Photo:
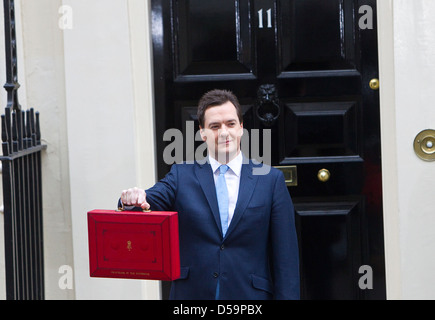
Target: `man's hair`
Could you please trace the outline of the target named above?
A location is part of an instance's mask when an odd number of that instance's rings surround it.
[[[238,118],[240,123],[243,123],[243,117],[240,105],[238,100],[236,96],[230,91],[226,90],[216,89],[209,91],[202,96],[198,103],[197,118],[198,116],[199,125],[204,129],[204,124],[205,118],[204,120],[206,110],[211,107],[219,106],[227,102],[231,102],[235,106]]]

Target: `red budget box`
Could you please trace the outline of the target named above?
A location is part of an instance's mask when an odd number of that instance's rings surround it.
[[[92,277],[121,278],[161,280],[174,280],[179,278],[180,273],[178,222],[178,212],[166,212],[154,211],[143,213],[142,212],[105,210],[93,210],[88,213],[88,228],[90,275]]]

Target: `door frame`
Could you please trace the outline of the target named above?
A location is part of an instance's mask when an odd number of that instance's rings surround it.
[[[402,299],[401,275],[400,240],[398,178],[396,122],[395,83],[394,52],[394,29],[393,0],[377,0],[378,55],[379,65],[380,93],[381,152],[382,164],[383,206],[384,232],[385,260],[386,291],[387,299]]]

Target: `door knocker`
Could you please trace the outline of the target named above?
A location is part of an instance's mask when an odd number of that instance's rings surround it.
[[[257,97],[256,114],[258,119],[262,122],[265,127],[271,127],[274,125],[280,114],[280,109],[278,95],[277,90],[275,85],[271,84],[265,84],[261,85],[257,91]]]

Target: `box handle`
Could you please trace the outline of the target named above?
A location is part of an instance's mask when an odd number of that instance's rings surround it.
[[[124,205],[120,199],[118,202],[118,207],[116,211],[119,212],[121,212],[125,210]],[[151,212],[151,210],[149,209],[142,209],[142,212],[147,213]]]

